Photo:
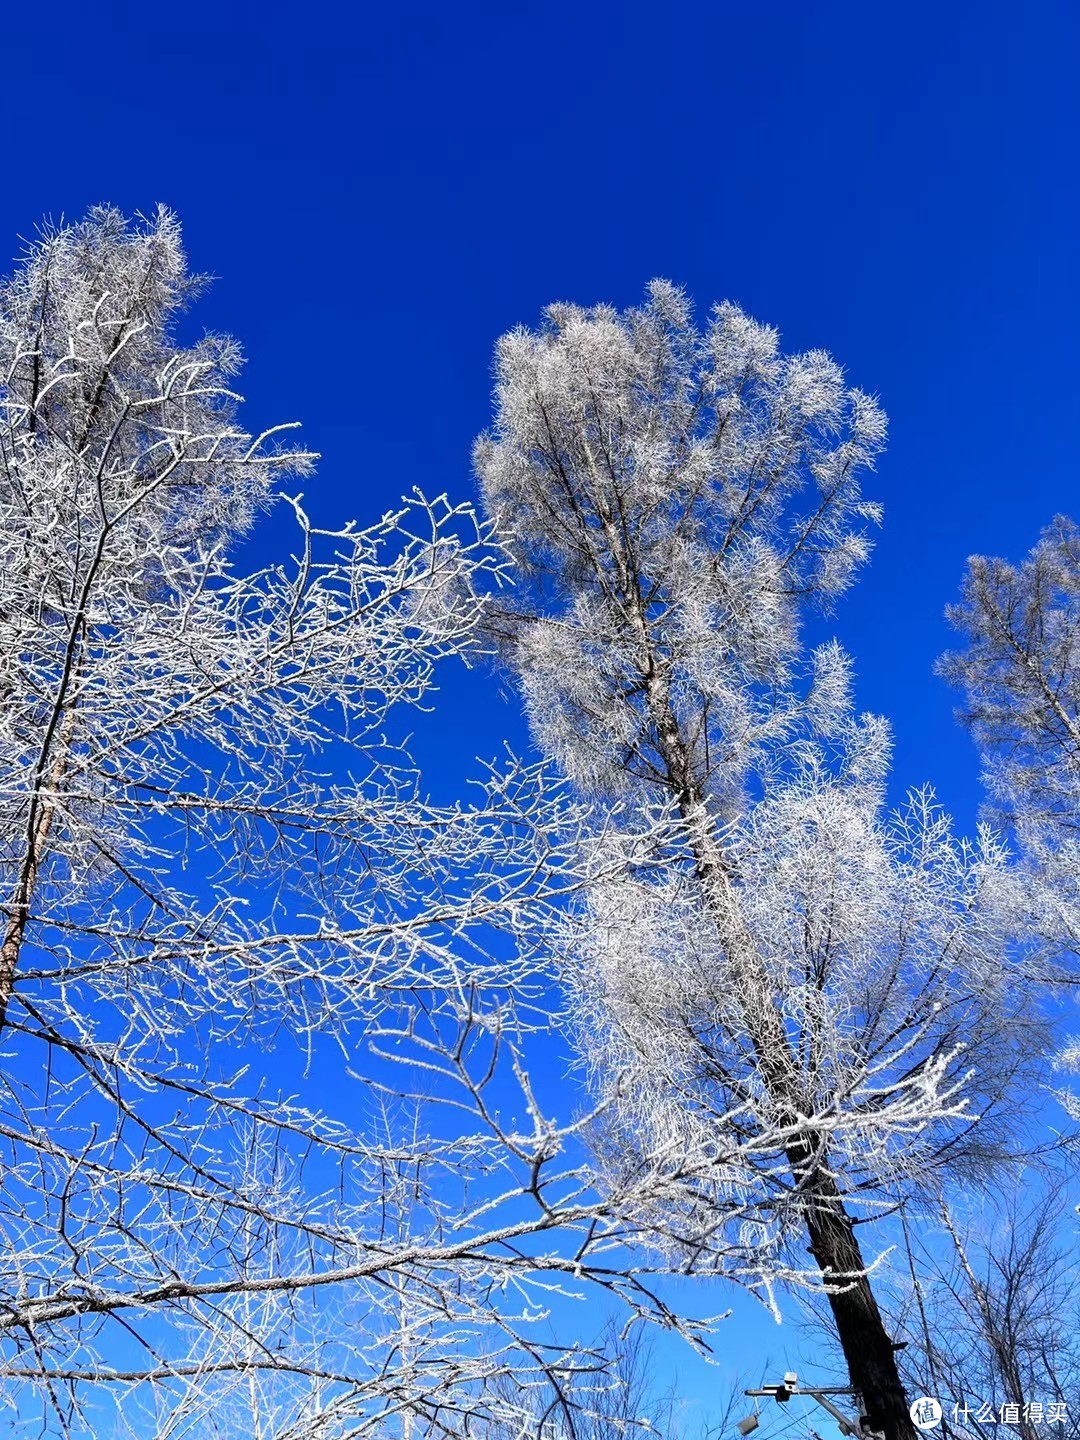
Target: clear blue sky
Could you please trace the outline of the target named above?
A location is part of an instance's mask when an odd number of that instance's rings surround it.
[[[893,422],[891,445],[875,486],[887,520],[870,573],[841,607],[834,628],[855,657],[862,705],[888,714],[896,727],[898,784],[932,780],[966,826],[977,806],[975,756],[952,720],[952,698],[930,668],[948,637],[941,615],[971,551],[1023,553],[1056,510],[1080,512],[1076,481],[1080,91],[1080,9],[1064,0],[875,4],[801,0],[654,5],[561,0],[377,6],[261,3],[54,3],[5,14],[0,243],[9,255],[44,214],[75,216],[100,199],[130,210],[166,202],[181,214],[193,263],[221,277],[198,312],[206,325],[233,331],[248,349],[249,425],[297,417],[326,460],[311,494],[320,519],[371,519],[413,485],[467,496],[471,438],[489,419],[490,351],[497,335],[554,299],[633,304],[653,274],[682,283],[702,306],[726,296],[782,329],[790,347],[827,346],[858,384],[880,394]],[[455,680],[441,724],[479,753],[496,751],[513,712]]]
[[[860,702],[894,719],[900,785],[932,779],[965,824],[976,805],[974,758],[930,665],[947,638],[941,615],[971,550],[1022,552],[1056,509],[1080,510],[1075,481],[1078,189],[1080,10],[1071,3],[726,3],[658,5],[519,0],[512,4],[285,5],[273,2],[52,4],[5,15],[4,133],[8,158],[0,194],[0,244],[9,248],[45,213],[75,215],[102,198],[129,209],[167,202],[182,215],[194,264],[221,276],[199,313],[246,344],[252,422],[298,417],[325,458],[318,493],[325,516],[371,517],[413,484],[467,494],[469,441],[488,418],[492,341],[554,298],[632,304],[656,273],[682,283],[702,306],[726,296],[781,328],[789,345],[829,347],[859,385],[880,393],[892,419],[892,441],[877,484],[888,518],[871,572],[838,613],[836,629],[857,660]],[[478,749],[494,748],[509,716],[473,705],[467,731]]]

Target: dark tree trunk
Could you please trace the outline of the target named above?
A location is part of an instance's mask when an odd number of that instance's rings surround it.
[[[833,1178],[818,1171],[805,1186],[806,1203],[805,1216],[811,1252],[826,1278],[850,1276],[844,1289],[828,1296],[836,1332],[843,1351],[852,1385],[860,1392],[868,1427],[883,1434],[887,1440],[916,1440],[919,1434],[910,1418],[909,1405],[896,1360],[896,1353],[874,1296],[854,1226]],[[790,1155],[794,1171],[805,1174],[806,1156]]]
[[[650,641],[649,626],[634,568],[624,556],[619,571],[642,650],[642,675],[668,786],[678,801],[706,904],[717,918],[718,932],[724,937],[744,999],[744,1019],[762,1077],[772,1099],[779,1104],[780,1123],[793,1124],[801,1112],[799,1066],[792,1053],[781,1014],[753,940],[738,917],[729,865],[711,824],[704,796],[695,779],[693,748],[684,735],[671,702],[669,678],[657,661]],[[836,1331],[847,1364],[850,1381],[861,1396],[868,1428],[883,1434],[886,1440],[918,1440],[892,1346],[872,1289],[854,1227],[817,1136],[787,1146],[787,1157],[798,1185],[811,1251],[827,1281],[834,1278],[843,1289],[828,1296]],[[620,540],[608,527],[613,554],[620,557]]]

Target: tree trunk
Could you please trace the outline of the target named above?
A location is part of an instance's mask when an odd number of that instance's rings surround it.
[[[812,1253],[827,1282],[837,1276],[846,1288],[827,1295],[836,1332],[842,1348],[851,1381],[862,1397],[868,1428],[882,1433],[889,1440],[916,1440],[917,1431],[910,1417],[907,1398],[896,1361],[896,1351],[887,1332],[870,1283],[852,1217],[846,1212],[840,1192],[831,1176],[817,1172],[806,1186],[804,1214]],[[806,1169],[806,1152],[791,1151],[788,1157],[797,1176]]]
[[[678,802],[706,905],[728,950],[742,1006],[744,1021],[764,1084],[778,1108],[782,1125],[796,1124],[801,1111],[799,1070],[768,975],[742,917],[733,877],[694,772],[693,747],[682,731],[671,700],[669,677],[654,651],[637,571],[621,553],[619,538],[608,525],[608,539],[620,564],[620,577],[641,649],[643,682],[668,787]],[[844,1288],[827,1296],[853,1388],[859,1390],[869,1428],[883,1434],[886,1440],[917,1440],[894,1350],[871,1287],[851,1216],[846,1211],[839,1187],[829,1170],[820,1136],[808,1135],[785,1148],[797,1187],[812,1252],[827,1283],[835,1276]]]
[[[54,806],[46,805],[35,818],[16,892],[7,911],[7,919],[0,947],[0,1031],[5,1027],[9,1003],[14,990],[17,970],[29,918],[30,907],[36,886],[42,853],[54,815]]]
[[[829,1169],[820,1136],[808,1136],[787,1146],[787,1157],[800,1191],[800,1201],[813,1255],[827,1282],[834,1277],[844,1288],[827,1296],[852,1384],[860,1393],[869,1428],[891,1440],[917,1440],[891,1339],[886,1330],[869,1279],[852,1218],[845,1209],[841,1192]],[[800,1111],[800,1075],[768,977],[743,922],[731,875],[714,833],[704,799],[693,783],[689,748],[678,729],[665,686],[657,682],[652,696],[658,721],[659,747],[667,765],[669,783],[678,797],[706,903],[727,946],[742,998],[743,1016],[761,1076],[785,1126],[796,1124]]]
[[[48,837],[56,812],[55,800],[42,800],[40,779],[31,797],[26,848],[14,895],[9,905],[0,910],[6,917],[0,948],[0,1031],[6,1024],[8,1007],[14,990],[18,966],[29,920],[31,906]],[[49,789],[54,792],[60,786],[66,766],[66,742],[75,713],[70,710],[60,726],[61,749],[49,773]]]

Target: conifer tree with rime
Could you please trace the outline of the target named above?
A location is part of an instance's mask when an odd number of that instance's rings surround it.
[[[942,657],[940,671],[964,692],[961,718],[979,747],[993,819],[1014,832],[1026,862],[1026,884],[1017,888],[1023,923],[1040,938],[1050,974],[1062,974],[1058,962],[1080,951],[1080,611],[1080,532],[1071,519],[1059,515],[1044,531],[1029,555],[1017,565],[996,557],[974,556],[969,560],[960,600],[946,612],[967,645]]]
[[[79,224],[47,230],[0,288],[0,1389],[12,1425],[64,1435],[351,1437],[455,1434],[495,1404],[506,1421],[505,1376],[554,1383],[576,1352],[538,1343],[529,1327],[553,1290],[597,1282],[641,1314],[667,1313],[644,1280],[611,1264],[628,1213],[647,1214],[683,1177],[671,1160],[628,1182],[616,1206],[574,1157],[580,1121],[561,1125],[536,1102],[520,1052],[530,1015],[528,971],[489,952],[490,930],[518,912],[553,851],[536,818],[551,811],[542,776],[514,767],[493,775],[475,806],[433,807],[395,738],[397,717],[429,696],[435,664],[474,645],[478,585],[503,563],[469,509],[417,497],[367,529],[315,527],[293,486],[314,458],[280,443],[284,426],[252,438],[238,422],[237,345],[221,335],[181,344],[177,317],[200,289],[186,268],[177,222],[166,210],[136,223],[101,208]],[[296,519],[294,556],[246,573],[232,559],[246,527],[274,504]]]
[[[1030,937],[1029,965],[1034,978],[1050,984],[1075,984],[1080,941],[1080,532],[1071,518],[1059,515],[1045,528],[1029,554],[1017,564],[1000,557],[971,556],[958,602],[947,607],[947,616],[966,644],[940,658],[939,671],[964,693],[959,718],[972,735],[981,758],[990,818],[1014,837],[1020,855],[1008,898],[1012,926]],[[1055,1057],[1062,1071],[1080,1073],[1080,1045],[1074,1035]],[[1080,1117],[1080,1099],[1072,1088],[1059,1090],[1056,1097],[1074,1121]]]
[[[697,330],[681,291],[657,281],[640,309],[550,307],[540,330],[515,329],[496,348],[495,426],[476,443],[475,461],[486,509],[517,564],[517,596],[488,615],[518,678],[538,746],[560,766],[590,817],[579,846],[580,903],[565,908],[556,946],[580,1043],[596,1088],[614,1116],[595,1142],[616,1180],[664,1142],[725,1153],[728,1163],[712,1181],[688,1183],[681,1195],[682,1263],[695,1269],[742,1197],[735,1244],[759,1252],[763,1274],[824,1287],[853,1387],[861,1394],[870,1426],[892,1440],[914,1435],[894,1346],[874,1297],[873,1262],[857,1229],[905,1191],[936,1183],[946,1162],[976,1165],[994,1141],[993,1110],[1024,1021],[991,904],[1004,859],[986,834],[975,847],[956,839],[929,792],[914,794],[898,815],[884,809],[889,740],[884,722],[852,712],[847,659],[834,644],[806,656],[799,640],[802,610],[839,597],[866,558],[878,508],[862,496],[859,483],[885,441],[885,419],[872,397],[846,386],[840,368],[822,351],[783,356],[776,333],[725,303]]]

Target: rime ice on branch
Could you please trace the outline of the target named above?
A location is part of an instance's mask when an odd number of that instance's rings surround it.
[[[642,1277],[612,1264],[631,1215],[682,1181],[678,1159],[629,1179],[616,1206],[594,1189],[572,1125],[551,1121],[533,1099],[519,1051],[537,981],[524,964],[487,953],[492,929],[519,914],[550,854],[552,805],[543,776],[517,768],[493,778],[473,809],[428,805],[408,757],[390,744],[398,714],[426,700],[436,662],[473,646],[479,582],[503,563],[469,510],[416,498],[368,529],[319,530],[283,486],[310,471],[313,456],[281,445],[283,426],[253,438],[238,424],[237,345],[216,335],[182,346],[175,321],[200,288],[186,270],[177,223],[166,211],[137,224],[100,209],[81,224],[46,233],[0,290],[0,1257],[0,1381],[13,1415],[68,1435],[202,1433],[317,1437],[450,1433],[495,1411],[511,1424],[507,1384],[553,1379],[583,1357],[529,1339],[553,1289],[600,1283],[641,1313],[664,1313]],[[295,558],[244,574],[231,560],[238,537],[271,504],[292,508]]]
[[[948,608],[949,619],[967,642],[965,648],[943,656],[940,669],[965,694],[961,717],[973,735],[984,763],[984,777],[996,821],[1013,829],[1027,863],[1024,885],[1017,887],[1018,921],[1041,940],[1042,968],[1056,969],[1063,956],[1072,970],[1080,943],[1080,842],[1076,839],[1080,806],[1080,535],[1074,522],[1060,515],[1048,526],[1028,556],[1017,565],[996,557],[971,557],[960,602]]]

